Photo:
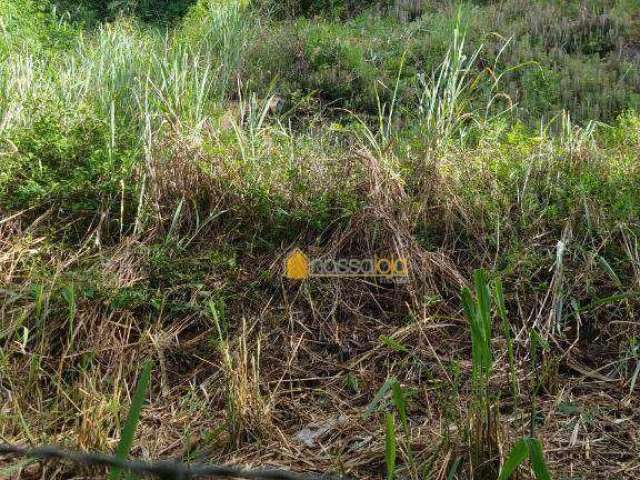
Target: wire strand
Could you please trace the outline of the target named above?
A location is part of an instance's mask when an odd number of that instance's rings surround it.
[[[101,466],[121,468],[137,474],[148,475],[153,475],[164,480],[184,480],[205,477],[232,478],[240,478],[251,480],[348,480],[348,477],[325,474],[304,474],[278,469],[245,469],[240,467],[211,464],[189,464],[171,461],[148,462],[123,460],[113,456],[100,453],[87,453],[64,450],[49,446],[30,449],[16,445],[0,444],[0,455],[7,455],[45,460],[54,459],[65,460],[90,466]]]

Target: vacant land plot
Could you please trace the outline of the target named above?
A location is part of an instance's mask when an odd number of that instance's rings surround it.
[[[429,1],[425,2],[180,0],[63,1],[2,0],[0,7],[0,443],[107,452],[138,459],[173,459],[283,468],[361,478],[456,479],[539,478],[640,478],[640,5],[637,0]],[[0,461],[0,478],[107,478],[108,471],[65,462]],[[145,364],[150,376],[148,388],[135,390],[145,379]]]

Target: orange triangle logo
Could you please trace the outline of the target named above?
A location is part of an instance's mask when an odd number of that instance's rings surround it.
[[[285,261],[285,277],[296,280],[302,280],[309,277],[309,262],[308,257],[299,249],[297,248],[290,252]]]

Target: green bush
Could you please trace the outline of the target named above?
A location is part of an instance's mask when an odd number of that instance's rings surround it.
[[[37,2],[33,0],[3,0],[0,4],[0,62],[3,62],[8,55],[18,52],[27,52],[32,55],[39,55],[45,51],[52,51],[56,49],[63,49],[69,46],[78,32],[75,28],[63,19],[52,0],[45,0]]]
[[[54,205],[69,213],[98,212],[106,200],[122,195],[120,181],[128,177],[133,153],[109,148],[110,134],[108,127],[90,117],[73,117],[71,113],[59,110],[60,106],[43,102],[40,107],[42,111],[32,113],[35,117],[28,128],[17,128],[9,131],[16,151],[4,159],[0,171],[0,198],[6,208],[21,208],[48,205]]]
[[[317,16],[323,16],[328,18],[332,18],[340,17],[345,18],[355,16],[370,7],[388,3],[387,0],[372,1],[368,0],[259,0],[255,3],[262,9],[272,13],[277,18],[294,18],[300,16],[312,17]]]
[[[104,21],[111,21],[122,15],[134,15],[143,21],[153,23],[168,23],[173,22],[185,15],[188,10],[198,0],[114,0],[110,1],[100,0],[56,0],[59,7],[70,15],[73,20],[85,22],[89,25]]]

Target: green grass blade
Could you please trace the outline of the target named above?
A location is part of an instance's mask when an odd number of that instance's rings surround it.
[[[551,480],[551,477],[545,462],[541,443],[536,439],[530,438],[526,440],[528,446],[530,462],[536,478],[538,480]]]
[[[529,449],[526,439],[522,439],[515,444],[508,456],[499,473],[498,480],[508,480],[517,468],[529,455]]]
[[[166,236],[166,242],[173,238],[174,234],[177,229],[178,224],[184,203],[185,197],[183,196],[180,200],[178,204],[174,213],[170,227],[168,232]]]
[[[450,469],[447,478],[447,480],[453,480],[456,478],[457,472],[462,462],[462,457],[458,457],[453,463],[453,464]]]
[[[602,306],[611,305],[627,299],[636,299],[640,298],[640,292],[634,291],[628,293],[616,294],[599,299],[595,300],[589,304],[579,309],[580,313],[588,312],[598,307]]]
[[[524,461],[528,457],[537,480],[552,480],[546,465],[541,444],[536,438],[523,438],[514,445],[507,459],[501,469],[497,480],[506,480],[510,478],[515,471]]]
[[[393,480],[395,471],[396,459],[396,435],[393,414],[387,412],[386,417],[385,448],[385,461],[387,473],[387,480]]]
[[[129,454],[134,438],[135,433],[145,398],[151,375],[151,371],[153,364],[151,361],[146,361],[141,372],[138,382],[127,418],[121,436],[116,452],[116,457],[121,460],[126,460]],[[121,476],[121,469],[115,467],[110,471],[109,480],[118,480]]]
[[[623,288],[623,285],[619,277],[604,257],[597,255],[597,259],[601,267],[609,276],[614,282],[618,288]]]
[[[380,389],[378,391],[371,402],[367,407],[366,411],[364,412],[363,417],[365,420],[378,408],[385,396],[388,392],[393,384],[397,382],[397,381],[394,377],[387,379]]]
[[[502,283],[500,279],[495,280],[494,292],[494,296],[496,305],[497,312],[500,319],[504,322],[508,321],[507,317],[507,313],[504,299],[504,295]]]
[[[392,396],[393,402],[399,414],[402,425],[404,431],[407,436],[409,435],[409,429],[406,402],[402,389],[399,383],[397,381],[392,384]]]
[[[470,323],[473,322],[476,316],[475,303],[473,300],[469,289],[465,287],[462,290],[461,294],[464,311],[466,316]]]
[[[482,367],[487,376],[491,366],[491,358],[489,346],[489,342],[491,337],[491,298],[485,271],[481,269],[474,271],[474,280],[476,291],[478,308],[477,318],[479,322],[479,327],[482,334],[481,344],[482,360]]]

